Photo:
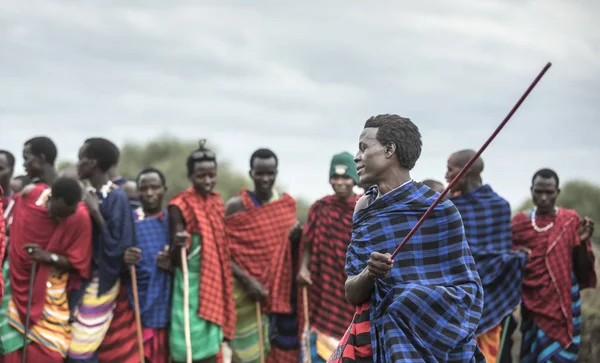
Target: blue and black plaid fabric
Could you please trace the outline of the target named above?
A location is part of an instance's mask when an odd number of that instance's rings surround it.
[[[153,328],[166,328],[170,320],[171,308],[171,294],[172,276],[166,271],[157,266],[157,256],[170,242],[170,237],[167,212],[165,210],[160,218],[147,218],[136,220],[135,226],[137,245],[141,250],[141,258],[136,267],[136,272],[141,319],[144,327]],[[130,290],[130,301],[133,302],[133,297]]]
[[[524,276],[524,269],[526,262],[526,255],[512,251],[511,212],[509,203],[494,192],[488,184],[451,199],[461,214],[466,236],[484,288],[484,310],[476,334],[477,336],[496,326],[520,304],[521,300],[520,291]]]
[[[483,291],[477,270],[466,241],[460,213],[449,200],[443,200],[396,257],[394,267],[386,278],[377,281],[371,299],[371,338],[375,362],[423,361],[458,362],[485,362],[484,358],[477,346],[474,335],[481,316],[483,304]],[[392,253],[439,194],[418,182],[410,182],[376,200],[377,190],[373,187],[366,193],[372,201],[368,207],[354,214],[352,240],[348,250],[346,270],[349,276],[359,274],[366,266],[372,252]]]

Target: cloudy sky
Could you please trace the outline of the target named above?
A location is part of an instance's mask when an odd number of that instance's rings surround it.
[[[75,159],[78,146],[86,136],[106,136],[121,144],[127,140],[142,141],[165,133],[194,140],[205,137],[218,145],[224,157],[245,172],[250,152],[259,147],[270,147],[281,157],[280,181],[291,192],[314,200],[330,191],[327,173],[331,155],[340,151],[356,152],[359,133],[367,117],[381,113],[395,113],[412,118],[422,131],[425,149],[412,177],[443,179],[448,155],[461,148],[479,148],[546,62],[553,61],[553,67],[486,153],[484,179],[515,205],[527,195],[531,175],[539,167],[552,166],[564,179],[581,178],[600,183],[599,142],[600,110],[600,3],[594,0],[460,1],[293,1],[119,1],[115,0],[77,1],[32,1],[4,0],[0,2],[0,146],[20,154],[23,141],[35,135],[48,134],[59,146],[59,159]]]

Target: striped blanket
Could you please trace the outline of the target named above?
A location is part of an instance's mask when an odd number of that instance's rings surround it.
[[[113,317],[116,304],[116,300],[120,289],[120,283],[118,282],[105,294],[98,296],[98,291],[99,281],[97,276],[92,279],[87,287],[80,305],[74,313],[75,320],[72,325],[73,335],[73,339],[69,348],[69,358],[76,360],[83,360],[92,358],[105,337]]]
[[[499,325],[504,318],[519,306],[521,301],[520,292],[524,276],[524,269],[527,259],[524,254],[512,251],[511,210],[508,202],[495,193],[489,185],[483,185],[469,192],[453,198],[452,201],[460,213],[462,218],[466,237],[478,270],[484,290],[484,309],[476,333],[476,337]]]
[[[54,270],[50,274],[47,284],[48,288],[40,319],[33,325],[29,327],[28,338],[32,341],[44,347],[49,350],[59,353],[63,358],[66,357],[71,337],[71,328],[68,321],[70,317],[67,296],[67,284],[69,275],[66,273],[60,274]],[[8,306],[8,317],[10,325],[19,332],[21,340],[24,332],[24,328],[19,315],[20,315],[12,299]]]
[[[395,259],[395,265],[387,277],[376,282],[371,299],[365,306],[360,306],[354,320],[361,318],[357,327],[365,325],[365,311],[369,311],[370,329],[370,341],[373,353],[372,362],[425,361],[460,362],[481,362],[486,361],[476,345],[475,332],[480,319],[483,306],[483,291],[478,273],[466,241],[460,214],[449,200],[443,200],[436,208]],[[346,270],[349,276],[357,275],[365,269],[371,252],[392,253],[398,245],[436,198],[438,194],[422,184],[411,181],[378,198],[378,191],[374,186],[365,194],[369,202],[367,207],[354,213],[352,240],[348,250]],[[361,360],[348,357],[348,347],[361,341],[360,337],[367,337],[362,329],[356,338],[347,340],[346,346],[340,344],[330,362],[357,362]],[[352,325],[348,334],[354,330]]]

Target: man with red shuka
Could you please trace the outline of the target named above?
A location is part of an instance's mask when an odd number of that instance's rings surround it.
[[[14,171],[15,161],[14,155],[8,151],[4,150],[0,150],[0,230],[0,267],[3,267],[4,255],[5,257],[6,242],[8,227],[12,213],[12,206],[13,202],[11,195],[10,183]],[[4,281],[2,272],[0,269],[0,304],[4,295]],[[8,214],[5,216],[5,212]]]
[[[596,287],[596,275],[594,269],[594,258],[590,242],[594,227],[593,221],[586,217],[581,219],[576,211],[557,207],[556,200],[560,192],[558,175],[551,169],[541,169],[535,173],[532,179],[531,194],[535,208],[528,212],[520,212],[512,218],[513,248],[527,251],[529,255],[525,271],[525,279],[521,290],[522,300],[522,325],[521,362],[576,362],[581,345],[581,306],[580,289]]]
[[[12,297],[8,305],[8,320],[11,328],[19,332],[21,342],[16,341],[19,347],[3,357],[5,363],[16,363],[21,362],[23,352],[22,337],[26,317],[29,311],[29,328],[27,336],[30,341],[26,348],[27,360],[62,363],[66,355],[71,338],[70,317],[67,297],[68,291],[88,276],[91,258],[91,225],[86,207],[81,201],[82,191],[78,181],[66,178],[59,178],[53,184],[51,189],[41,182],[24,189],[15,202],[15,211],[9,255]],[[36,263],[30,307],[28,311],[28,293],[33,263]],[[2,334],[15,335],[3,329]]]
[[[301,250],[303,254],[299,273],[297,279],[299,286],[309,286],[308,291],[309,310],[311,330],[310,343],[311,361],[314,363],[325,362],[331,355],[346,331],[349,323],[354,315],[355,307],[347,301],[344,292],[344,287],[347,276],[344,269],[346,252],[351,239],[352,225],[352,218],[356,204],[360,196],[355,194],[353,190],[358,183],[358,177],[354,156],[347,152],[333,155],[329,172],[329,181],[335,193],[317,201],[311,206],[303,233]],[[304,309],[299,307],[299,325],[303,330],[305,317],[303,313]],[[302,299],[298,305],[302,307]]]
[[[0,203],[0,263],[3,264],[5,252],[6,244],[6,229],[5,225],[3,203]],[[0,305],[4,295],[4,280],[3,275],[0,269]],[[3,189],[0,185],[0,200],[3,200]]]
[[[240,194],[231,198],[226,204],[226,214],[225,223],[229,239],[233,264],[234,286],[234,298],[236,306],[237,318],[235,335],[231,345],[234,362],[259,362],[259,346],[263,346],[267,362],[297,362],[299,358],[297,333],[296,298],[293,267],[293,250],[291,242],[299,237],[300,229],[296,214],[296,202],[289,194],[279,194],[274,188],[278,167],[278,158],[270,149],[259,149],[253,153],[250,159],[250,175],[254,184],[254,191],[242,190]],[[258,327],[257,302],[260,303],[262,327]],[[263,343],[259,343],[259,329],[263,329]]]
[[[221,349],[223,341],[232,339],[235,325],[235,309],[233,299],[233,280],[228,242],[224,224],[225,207],[220,195],[213,191],[217,177],[217,162],[215,153],[205,147],[205,141],[201,140],[200,147],[189,155],[186,163],[188,176],[191,186],[177,195],[170,201],[168,209],[171,231],[171,252],[174,266],[173,293],[169,338],[170,350],[174,362],[186,362],[187,347],[185,340],[185,316],[184,309],[189,309],[189,326],[192,339],[190,348],[193,363],[212,363],[222,361]],[[187,248],[187,254],[189,305],[184,307],[184,289],[185,283],[181,260],[181,248]]]

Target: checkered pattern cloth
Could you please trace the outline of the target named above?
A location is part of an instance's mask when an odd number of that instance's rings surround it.
[[[476,334],[478,336],[495,327],[521,303],[520,292],[527,258],[524,254],[512,251],[511,212],[509,203],[494,192],[489,185],[483,185],[469,192],[453,198],[452,201],[461,214],[467,240],[476,263],[477,269],[480,276],[484,290],[484,310]]]
[[[476,345],[475,334],[483,309],[483,288],[467,243],[461,218],[459,212],[449,200],[443,200],[434,210],[396,257],[394,267],[386,278],[377,281],[370,302],[371,338],[373,362],[427,361],[460,362],[481,362],[486,361]],[[354,216],[352,239],[347,255],[346,270],[349,276],[357,275],[366,268],[371,252],[392,253],[436,198],[439,195],[423,184],[412,181],[376,199],[377,189],[373,186],[367,193],[370,203],[368,207],[356,212]]]
[[[213,192],[208,196],[202,196],[191,187],[174,197],[170,204],[179,207],[186,224],[186,231],[191,234],[199,234],[201,250],[200,257],[199,306],[198,316],[203,319],[222,327],[225,338],[233,339],[235,324],[235,307],[233,297],[233,277],[229,244],[224,225],[224,204],[219,194]]]
[[[230,243],[232,258],[245,272],[259,281],[268,291],[267,301],[263,306],[263,312],[268,313],[291,313],[292,266],[292,257],[291,244],[289,240],[289,232],[297,221],[295,200],[287,194],[283,194],[281,198],[258,207],[254,203],[247,190],[243,190],[240,195],[245,210],[227,217],[225,222]]]
[[[167,327],[170,320],[171,305],[172,277],[170,273],[158,267],[157,262],[157,257],[170,243],[170,236],[168,214],[166,210],[157,216],[146,217],[140,208],[132,212],[135,219],[135,228],[137,245],[141,250],[141,259],[136,265],[136,273],[141,320],[144,327],[158,329]],[[129,299],[133,303],[133,292],[129,288]]]
[[[310,325],[320,332],[338,339],[344,335],[355,311],[355,307],[346,300],[344,289],[346,279],[345,266],[345,255],[351,240],[352,220],[355,206],[359,196],[354,196],[346,200],[342,200],[333,194],[319,200],[311,206],[303,233],[300,251],[303,251],[305,243],[312,243],[310,269],[313,284],[308,287]],[[304,314],[302,294],[299,294],[298,305],[299,325],[301,330],[304,326]]]
[[[5,225],[3,203],[1,203],[0,206],[0,266],[3,262],[6,248],[6,229]],[[4,280],[0,269],[0,302],[4,294]],[[4,201],[2,187],[0,187],[0,200]]]
[[[536,224],[541,227],[554,223],[554,227],[544,232],[535,231],[531,222],[531,213],[519,213],[513,217],[512,229],[514,248],[526,247],[532,250],[526,266],[524,283],[521,292],[523,303],[531,313],[534,324],[550,338],[565,347],[571,343],[573,335],[572,302],[571,289],[572,291],[573,250],[581,245],[578,233],[580,218],[576,211],[567,209],[559,208],[557,215],[541,215],[536,217]],[[596,286],[593,255],[591,244],[588,240],[584,245],[592,259],[586,281],[579,281],[579,286],[583,289]]]

